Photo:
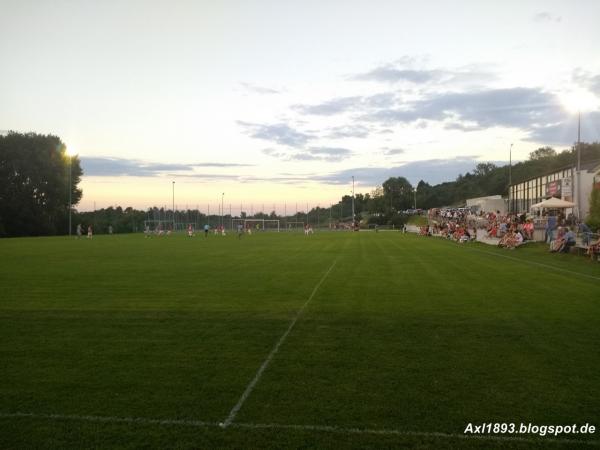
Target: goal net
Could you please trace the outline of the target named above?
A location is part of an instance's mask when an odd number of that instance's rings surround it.
[[[194,230],[194,231],[199,229],[197,224],[193,222],[175,222],[175,225],[172,220],[144,220],[144,230],[148,229],[149,232],[156,233],[161,231],[165,232],[170,231],[187,231],[190,224]]]
[[[280,232],[280,221],[272,219],[232,219],[232,227],[235,231],[240,223],[244,230],[251,230],[252,232],[263,231],[273,231]]]
[[[286,230],[289,231],[297,231],[302,232],[304,229],[304,222],[292,221],[294,222],[287,222],[286,225]]]

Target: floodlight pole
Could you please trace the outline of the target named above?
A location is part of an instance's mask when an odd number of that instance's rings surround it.
[[[69,154],[69,182],[68,186],[69,192],[69,231],[68,235],[71,236],[72,232],[72,158]]]
[[[173,232],[175,232],[175,202],[174,204],[175,198],[175,181],[172,181],[172,202],[173,220]]]
[[[413,204],[413,209],[417,209],[417,188],[415,185],[415,189],[414,187],[413,191],[415,195],[415,200]]]
[[[354,181],[354,176],[352,176],[352,225],[354,228],[355,224],[355,200]]]
[[[512,151],[513,143],[510,144],[509,155],[509,184],[508,182],[509,188],[508,196],[509,204],[509,213],[512,212],[511,192],[512,180]]]
[[[581,143],[580,139],[581,129],[581,110],[578,113],[578,127],[577,150],[577,216],[580,221],[581,219],[581,198],[580,194],[581,190]]]
[[[224,225],[224,212],[223,207],[224,197],[224,193],[222,193],[221,204],[221,226],[223,229]]]

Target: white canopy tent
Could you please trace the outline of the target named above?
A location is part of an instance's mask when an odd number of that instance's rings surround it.
[[[535,208],[542,209],[540,208],[551,209],[558,209],[571,208],[575,206],[575,203],[563,200],[555,197],[550,198],[545,200],[541,202],[535,204],[530,207]]]

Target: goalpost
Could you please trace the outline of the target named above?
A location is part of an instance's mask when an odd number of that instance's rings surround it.
[[[238,224],[242,224],[244,230],[250,229],[254,232],[255,231],[273,231],[280,232],[280,221],[275,219],[232,219],[232,228],[236,229]]]
[[[187,231],[189,225],[191,224],[195,230],[200,229],[195,222],[176,222],[174,225],[172,220],[144,220],[144,228],[145,230],[147,225],[151,232],[164,231]]]
[[[287,222],[287,231],[304,231],[304,222],[301,222],[296,221],[292,222]]]

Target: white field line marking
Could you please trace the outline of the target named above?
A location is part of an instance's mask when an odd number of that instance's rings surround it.
[[[186,419],[156,419],[140,417],[126,417],[106,416],[84,415],[45,414],[39,414],[16,412],[14,413],[0,413],[0,418],[28,418],[41,419],[64,420],[72,420],[94,422],[119,423],[134,423],[160,425],[180,425],[196,427],[205,427],[218,426],[217,422],[208,422]]]
[[[592,440],[583,440],[556,438],[549,438],[540,436],[538,439],[518,436],[483,435],[434,432],[427,432],[409,431],[394,429],[347,428],[341,427],[321,425],[294,425],[273,423],[269,424],[235,423],[231,427],[254,429],[287,429],[301,431],[307,431],[328,432],[344,434],[362,434],[385,435],[407,436],[454,439],[467,439],[501,441],[515,441],[529,443],[540,443],[544,442],[561,443],[596,445],[600,444],[600,441]]]
[[[505,255],[487,251],[477,249],[469,248],[470,251],[482,253],[504,258],[512,260],[521,262],[525,264],[529,264],[552,269],[558,271],[589,278],[596,280],[600,280],[600,277],[570,270],[546,264]]]
[[[337,259],[335,259],[329,268],[316,285],[309,297],[298,311],[287,329],[277,342],[252,379],[236,404],[231,410],[228,416],[220,425],[224,428],[228,427],[233,421],[246,400],[260,379],[263,373],[295,325],[303,311],[312,299],[319,288],[337,263]]]
[[[483,435],[470,435],[454,433],[409,431],[393,429],[348,428],[323,425],[299,425],[270,423],[272,424],[232,423],[231,428],[248,429],[265,429],[326,432],[345,434],[367,434],[388,436],[437,438],[446,439],[466,439],[500,441],[513,441],[529,443],[549,443],[581,444],[593,446],[599,445],[600,441],[594,440],[584,440],[542,437],[534,438],[515,436]],[[186,426],[197,428],[223,428],[220,424],[213,422],[208,422],[189,419],[157,419],[138,417],[127,417],[80,415],[46,414],[40,414],[17,412],[13,413],[0,413],[0,418],[25,418],[49,420],[67,420],[108,423],[126,423],[148,425]]]

